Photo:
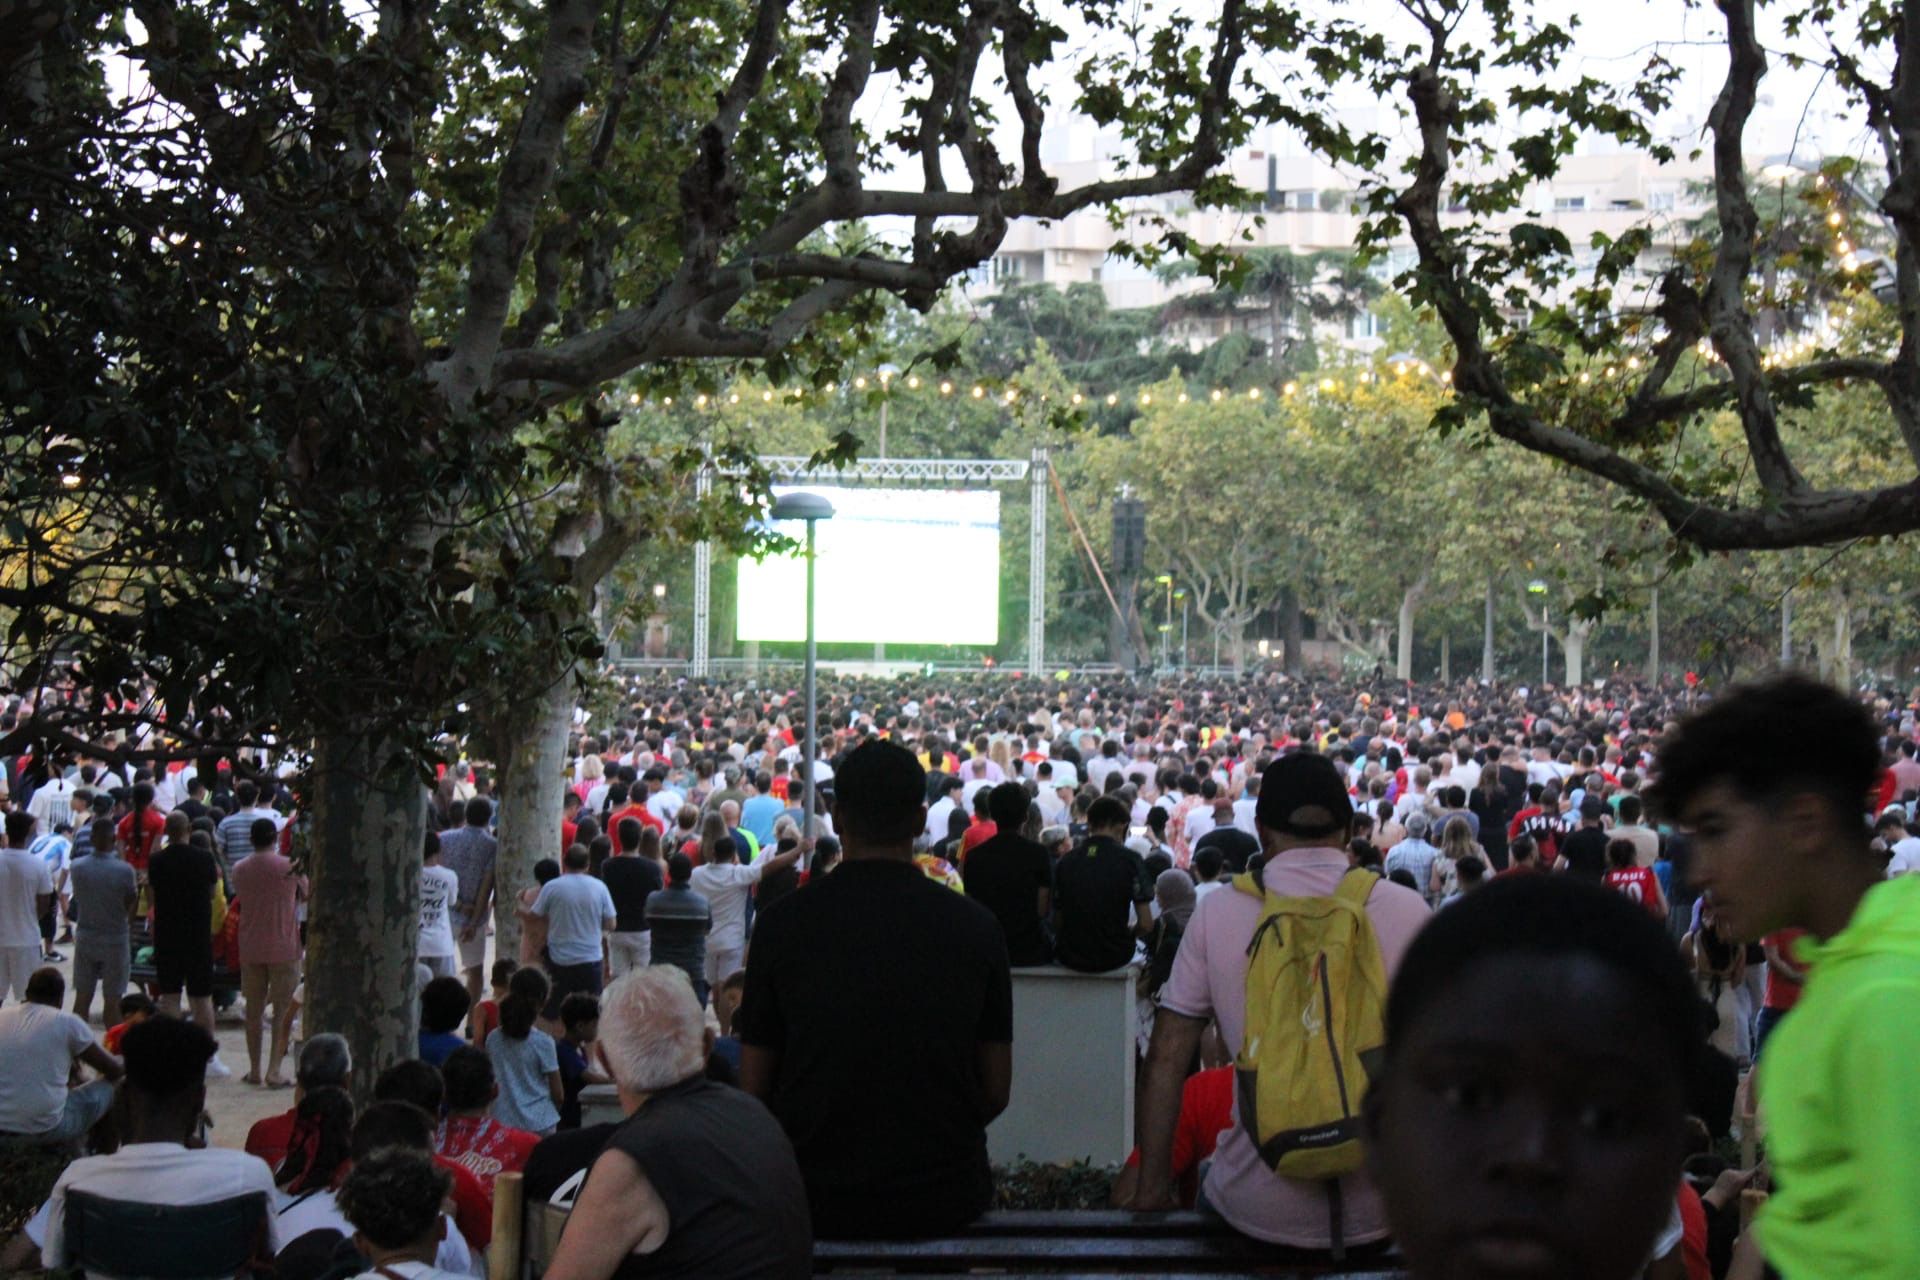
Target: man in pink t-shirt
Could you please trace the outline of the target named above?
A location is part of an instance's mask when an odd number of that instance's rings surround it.
[[[1132,1209],[1176,1208],[1170,1156],[1185,1072],[1196,1055],[1206,1023],[1216,1018],[1227,1050],[1237,1057],[1243,1044],[1248,950],[1262,910],[1262,901],[1233,887],[1203,898],[1189,922],[1170,977],[1162,989],[1144,1081],[1140,1131],[1141,1171]],[[1332,1214],[1340,1213],[1339,1241],[1350,1247],[1385,1240],[1389,1229],[1380,1198],[1363,1171],[1341,1177],[1337,1199],[1326,1184],[1285,1179],[1270,1171],[1239,1121],[1237,1097],[1233,1124],[1224,1131],[1200,1192],[1206,1204],[1242,1234],[1302,1250],[1328,1250],[1334,1242]],[[1274,761],[1262,776],[1255,816],[1264,854],[1261,874],[1267,889],[1289,896],[1331,896],[1352,863],[1343,847],[1353,816],[1345,788],[1328,757],[1299,751]],[[1373,887],[1367,906],[1390,980],[1410,941],[1431,916],[1420,894],[1383,879]]]
[[[287,1052],[301,950],[297,906],[306,894],[307,882],[279,850],[279,829],[271,818],[255,819],[250,832],[252,853],[236,865],[230,876],[239,912],[238,945],[245,1012],[245,1032],[250,1068],[244,1080],[252,1084],[262,1084],[261,1061],[263,1026],[268,1004],[273,1008],[272,1042],[264,1082],[274,1088],[285,1083],[280,1071]]]

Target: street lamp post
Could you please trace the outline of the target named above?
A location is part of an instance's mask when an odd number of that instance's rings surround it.
[[[880,366],[879,375],[882,386],[882,393],[880,401],[879,426],[878,457],[883,460],[888,457],[888,416],[890,401],[890,381],[899,371],[898,367],[889,362]]]
[[[771,515],[776,520],[803,520],[806,524],[806,651],[804,672],[805,728],[803,744],[804,762],[803,798],[804,836],[811,841],[816,829],[815,777],[817,764],[816,729],[816,678],[817,656],[814,607],[815,579],[816,524],[834,516],[832,503],[817,494],[794,492],[780,496],[773,505]]]
[[[1549,679],[1549,659],[1550,607],[1544,599],[1548,589],[1546,581],[1537,579],[1528,583],[1527,593],[1542,597],[1542,627],[1541,685],[1547,684]]]
[[[1179,667],[1184,671],[1189,664],[1190,659],[1189,636],[1189,614],[1190,602],[1186,591],[1182,589],[1174,593],[1181,604],[1182,624],[1181,628],[1182,644]]]

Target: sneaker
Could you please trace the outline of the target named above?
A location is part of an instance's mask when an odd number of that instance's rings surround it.
[[[49,950],[43,955],[43,963],[56,963],[63,962],[66,958],[63,954],[57,951]]]
[[[218,1080],[230,1079],[233,1074],[232,1070],[223,1062],[217,1052],[208,1062],[205,1074],[207,1079]]]

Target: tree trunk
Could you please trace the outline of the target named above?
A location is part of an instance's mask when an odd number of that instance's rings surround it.
[[[1483,645],[1481,679],[1490,686],[1495,678],[1496,663],[1495,644],[1495,578],[1490,574],[1487,579],[1484,612]]]
[[[1304,671],[1304,617],[1298,591],[1291,585],[1283,590],[1281,599],[1282,621],[1282,666],[1287,675],[1298,678]]]
[[[1398,620],[1398,639],[1396,663],[1396,678],[1404,681],[1411,679],[1413,647],[1413,626],[1418,604],[1426,588],[1427,579],[1424,574],[1418,581],[1405,590],[1399,607]]]
[[[1844,688],[1851,685],[1853,624],[1850,599],[1844,588],[1835,588],[1833,592],[1835,611],[1828,679]]]
[[[533,868],[540,859],[556,856],[564,807],[563,776],[576,684],[570,668],[550,680],[539,692],[511,706],[503,717],[495,740],[499,773],[495,914],[496,953],[502,956],[519,955],[520,922],[516,913],[519,892],[533,884]]]
[[[1569,624],[1562,638],[1563,649],[1565,656],[1566,683],[1569,688],[1581,684],[1584,678],[1584,649],[1586,641],[1594,626],[1592,620],[1574,619]]]
[[[310,791],[312,802],[309,854],[311,883],[303,1035],[334,1031],[347,1037],[353,1051],[355,1093],[366,1099],[378,1072],[417,1053],[419,884],[426,822],[426,791],[402,748],[396,743],[324,737],[317,742]]]

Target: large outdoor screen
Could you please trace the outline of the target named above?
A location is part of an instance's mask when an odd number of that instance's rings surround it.
[[[998,642],[999,586],[999,494],[994,491],[892,490],[797,486],[776,488],[776,494],[800,491],[818,494],[834,504],[835,516],[817,524],[816,633],[819,642],[990,646]],[[742,641],[805,641],[805,567],[803,554],[788,557],[742,558],[738,572],[737,638]],[[802,522],[775,522],[776,529],[804,545],[806,529]]]

